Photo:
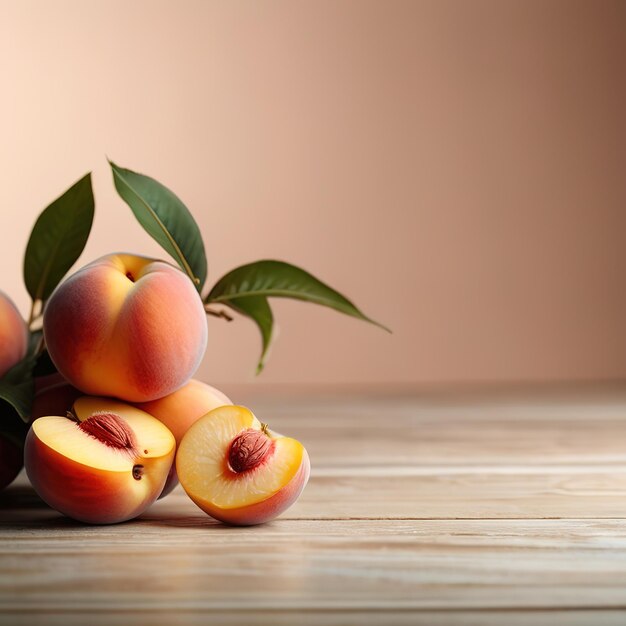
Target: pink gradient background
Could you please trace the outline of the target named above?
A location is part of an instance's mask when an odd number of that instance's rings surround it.
[[[211,283],[232,267],[261,258],[279,258],[299,264],[352,298],[366,313],[393,328],[393,335],[319,307],[278,300],[273,306],[281,331],[260,383],[413,383],[491,380],[613,379],[626,376],[626,214],[625,152],[626,3],[615,1],[380,1],[300,2],[0,1],[0,169],[2,288],[26,315],[29,301],[21,279],[22,254],[37,212],[88,170],[93,170],[97,208],[94,231],[80,264],[115,250],[163,256],[115,193],[104,154],[122,165],[152,175],[169,186],[190,206],[206,238]],[[252,382],[260,341],[255,326],[243,318],[231,324],[209,318],[209,349],[198,376],[214,384]]]

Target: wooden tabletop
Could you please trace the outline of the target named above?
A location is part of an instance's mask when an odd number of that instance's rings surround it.
[[[365,393],[242,393],[239,398],[273,429],[299,438],[311,453],[312,477],[299,502],[278,520],[260,527],[236,528],[216,523],[195,506],[180,488],[135,521],[113,526],[92,527],[75,523],[43,505],[22,477],[0,496],[0,623],[13,625],[218,624],[365,624],[626,624],[626,388],[521,389],[495,392]]]

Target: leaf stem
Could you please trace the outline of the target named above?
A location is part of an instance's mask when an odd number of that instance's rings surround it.
[[[37,306],[38,302],[41,306],[41,300],[36,298],[31,301],[31,307],[28,320],[28,328],[31,329],[34,322],[38,320],[42,315],[42,310],[36,311]]]
[[[204,309],[207,314],[216,317],[224,319],[229,322],[234,320],[234,318],[228,314],[225,310],[215,310],[205,305]]]
[[[30,328],[34,320],[35,301],[34,298],[31,302],[31,306],[28,321],[28,327]]]

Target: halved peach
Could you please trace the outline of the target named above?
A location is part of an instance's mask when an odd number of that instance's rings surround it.
[[[66,515],[80,521],[98,524],[116,523],[136,517],[156,500],[163,488],[174,458],[175,440],[172,434],[159,420],[136,408],[107,398],[81,397],[73,405],[74,417],[44,416],[34,421],[26,439],[25,452],[25,467],[32,485],[43,500],[53,508]]]
[[[176,464],[179,480],[190,498],[206,513],[221,521],[238,525],[254,525],[274,519],[295,502],[307,483],[310,472],[310,461],[304,446],[294,439],[279,435],[260,422],[249,409],[239,406],[223,406],[213,410],[192,425],[183,438],[177,451]]]

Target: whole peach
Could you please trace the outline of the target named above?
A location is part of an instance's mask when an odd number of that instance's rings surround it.
[[[180,270],[165,262],[127,254],[113,254],[96,260],[71,276],[54,291],[44,311],[44,336],[51,359],[61,374],[74,386],[88,394],[111,396],[133,402],[144,402],[168,395],[186,383],[196,370],[205,352],[207,341],[207,323],[202,301],[191,280]]]
[[[165,424],[175,437],[177,447],[191,425],[210,411],[220,406],[232,404],[231,400],[219,390],[198,380],[192,379],[186,385],[169,395],[153,401],[135,404],[139,408],[155,417]],[[171,492],[178,483],[175,464],[173,465],[160,498]]]
[[[21,360],[26,354],[28,342],[28,330],[25,322],[12,301],[5,293],[0,291],[0,377],[4,376],[4,374]]]

